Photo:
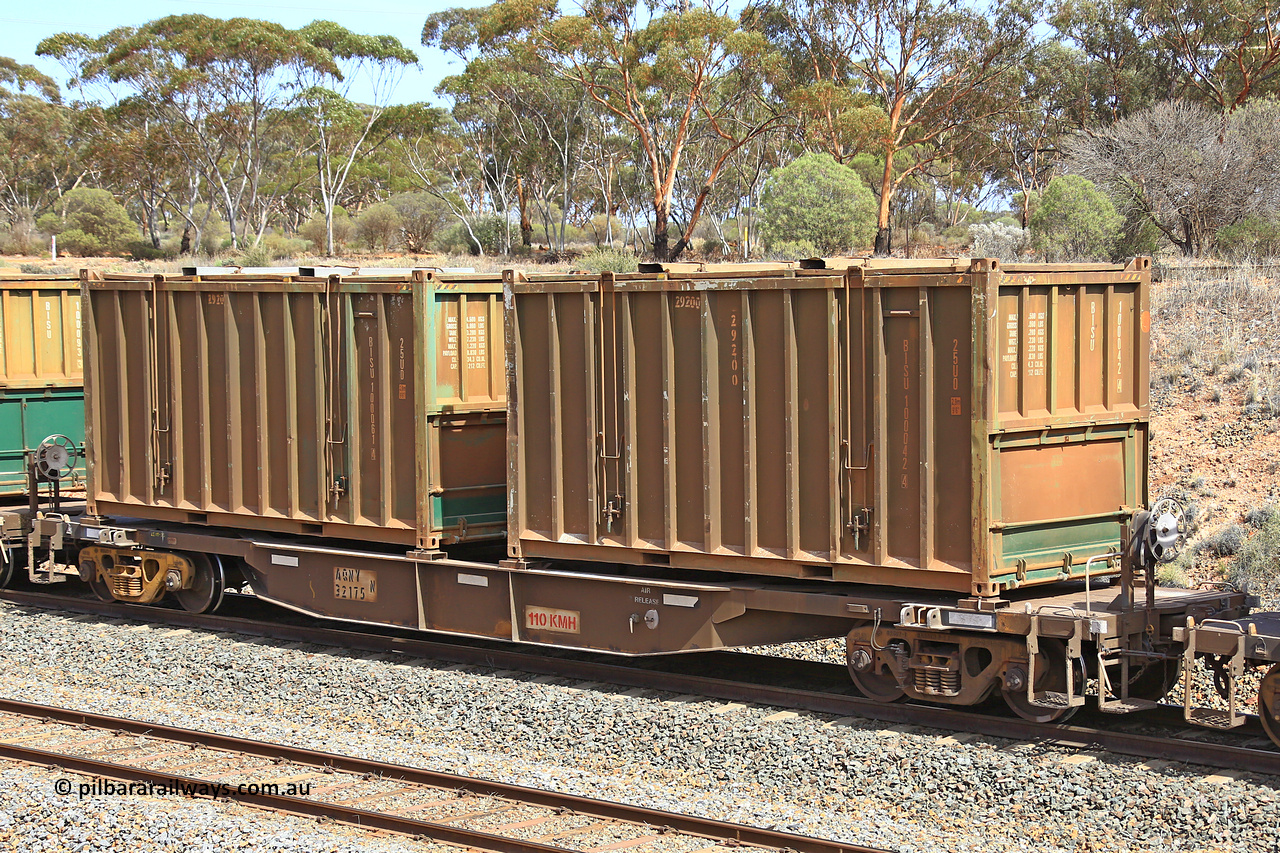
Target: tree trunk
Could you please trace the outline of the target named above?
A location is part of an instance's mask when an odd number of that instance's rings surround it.
[[[885,162],[881,185],[874,252],[875,256],[880,257],[888,256],[892,252],[890,218],[890,207],[893,191],[893,153],[891,147],[886,152]]]
[[[335,247],[333,231],[333,213],[334,205],[326,198],[324,202],[326,230],[326,257],[333,257],[335,253]]]
[[[875,240],[874,249],[874,255],[877,257],[887,257],[892,253],[891,228],[886,226],[878,228]]]
[[[1189,217],[1185,214],[1181,214],[1181,228],[1183,235],[1183,241],[1174,240],[1175,245],[1179,248],[1185,257],[1194,257],[1196,254],[1196,242],[1194,236],[1194,231]]]
[[[613,248],[614,244],[612,221],[614,214],[614,207],[612,199],[613,167],[613,161],[611,158],[608,162],[606,174],[606,189],[605,194],[606,206],[606,228],[607,240],[609,248]]]
[[[666,202],[655,202],[654,209],[653,241],[652,245],[654,258],[657,262],[666,262],[670,260],[668,234],[668,218],[669,212]]]
[[[528,210],[527,196],[523,184],[522,176],[516,176],[516,189],[519,209],[521,242],[522,246],[528,247],[532,246],[532,234],[533,228]]]

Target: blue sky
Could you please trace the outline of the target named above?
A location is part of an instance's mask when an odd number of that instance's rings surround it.
[[[246,17],[274,21],[293,29],[317,19],[330,19],[352,30],[366,34],[393,35],[419,55],[420,68],[407,70],[393,98],[398,102],[426,101],[440,103],[432,92],[441,78],[459,69],[439,52],[422,47],[419,40],[426,15],[451,7],[482,5],[474,0],[419,0],[405,3],[398,0],[282,0],[262,4],[215,0],[95,0],[48,0],[44,3],[8,2],[0,13],[0,54],[39,68],[64,85],[66,75],[57,63],[35,56],[36,45],[44,38],[59,32],[82,32],[96,37],[120,25],[138,25],[170,14],[201,14],[219,18]],[[350,96],[360,100],[362,94],[355,89]]]

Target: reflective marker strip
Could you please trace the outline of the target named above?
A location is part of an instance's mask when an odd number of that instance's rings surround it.
[[[459,573],[457,576],[457,581],[459,584],[485,587],[489,587],[489,580],[487,577],[473,574]]]
[[[299,564],[299,558],[294,556],[290,556],[274,554],[271,557],[271,564],[276,565],[290,566],[297,567]]]
[[[697,596],[693,596],[665,593],[663,594],[663,604],[666,605],[692,608],[697,606],[699,600]]]
[[[987,629],[994,629],[996,625],[996,618],[994,614],[964,612],[954,611],[946,611],[945,620],[946,625]]]

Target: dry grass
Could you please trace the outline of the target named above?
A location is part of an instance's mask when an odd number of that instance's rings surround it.
[[[1280,416],[1280,291],[1280,269],[1243,264],[1220,271],[1191,267],[1168,271],[1166,279],[1153,287],[1152,312],[1157,331],[1153,338],[1153,378],[1170,386],[1188,378],[1217,386],[1238,384],[1246,415]]]
[[[1225,268],[1196,266],[1167,269],[1152,291],[1152,494],[1170,494],[1195,507],[1199,525],[1181,562],[1168,570],[1171,582],[1217,580],[1242,545],[1239,525],[1251,510],[1278,500],[1277,460],[1280,456],[1280,312],[1280,269],[1243,263]]]

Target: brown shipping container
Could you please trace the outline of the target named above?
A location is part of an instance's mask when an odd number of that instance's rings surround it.
[[[82,276],[89,352],[86,386],[90,510],[99,514],[211,524],[434,548],[442,542],[501,537],[505,530],[505,392],[501,328],[501,280],[497,276],[435,275],[416,271],[411,274],[313,277],[267,274],[190,277]]]
[[[733,272],[724,269],[530,280],[509,273],[508,315],[510,553],[526,559],[596,560],[939,589],[990,597],[1008,588],[1082,575],[1088,560],[1115,550],[1133,510],[1147,501],[1149,260],[1127,265],[1007,266],[991,261],[806,262],[807,268]]]

